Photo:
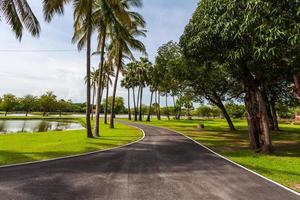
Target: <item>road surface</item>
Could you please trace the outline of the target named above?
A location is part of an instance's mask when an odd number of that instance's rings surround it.
[[[146,135],[144,140],[133,145],[114,150],[81,157],[22,166],[0,169],[0,199],[7,200],[17,199],[58,200],[78,199],[82,200],[95,199],[115,200],[119,199],[132,200],[171,200],[182,199],[233,200],[237,199],[244,200],[289,200],[300,199],[300,197],[280,187],[221,158],[190,140],[174,132],[139,124],[135,125],[143,129]]]

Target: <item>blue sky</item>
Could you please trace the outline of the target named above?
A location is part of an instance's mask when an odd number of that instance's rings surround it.
[[[85,73],[85,61],[84,52],[80,53],[76,51],[68,52],[4,52],[0,51],[0,95],[7,93],[12,93],[21,96],[27,94],[39,95],[44,92],[49,90],[54,91],[58,98],[70,99],[76,102],[83,102],[85,99],[85,89],[83,80]],[[150,61],[154,61],[156,52],[159,46],[171,40],[177,41],[183,32],[185,26],[191,17],[196,7],[198,0],[143,0],[144,7],[138,11],[144,16],[147,23],[147,38],[141,39],[146,46]],[[31,37],[25,32],[21,43],[16,40],[9,27],[4,23],[0,21],[0,50],[61,50],[65,49],[72,50],[76,50],[76,45],[71,44],[71,40],[73,28],[72,26],[73,22],[71,6],[66,8],[64,16],[58,16],[49,24],[43,21],[41,1],[33,0],[28,1],[41,23],[42,30],[40,38],[36,39]],[[119,87],[117,96],[123,96],[126,101],[127,92]],[[144,102],[147,103],[149,98],[149,93],[145,92]],[[92,66],[97,66],[98,59],[94,56]]]

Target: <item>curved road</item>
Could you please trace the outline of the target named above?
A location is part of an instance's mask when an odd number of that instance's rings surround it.
[[[0,169],[0,199],[9,200],[15,199],[64,200],[110,199],[141,200],[152,199],[150,200],[201,199],[222,200],[226,199],[231,200],[239,199],[244,200],[248,199],[255,200],[289,200],[300,199],[300,197],[264,179],[236,166],[212,153],[190,140],[174,132],[139,124],[134,124],[145,131],[146,136],[143,141],[123,148],[81,157],[22,166],[5,168]]]

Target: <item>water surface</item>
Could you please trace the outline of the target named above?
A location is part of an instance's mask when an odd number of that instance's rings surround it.
[[[0,120],[0,134],[13,133],[27,133],[40,132],[57,131],[72,130],[76,130],[83,129],[82,125],[81,124],[70,121],[59,121],[39,120]]]

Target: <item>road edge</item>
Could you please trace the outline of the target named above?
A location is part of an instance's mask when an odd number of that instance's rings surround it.
[[[155,126],[146,124],[140,124],[143,125],[159,128],[174,132],[181,135],[199,145],[212,153],[225,160],[243,169],[260,177],[290,192],[298,196],[300,196],[300,193],[289,188],[281,184],[266,177],[250,169],[245,167],[240,164],[236,163],[236,162],[231,160],[207,147],[199,142],[188,136],[178,131],[164,127],[159,126]],[[139,124],[139,123],[132,122],[132,123]]]
[[[132,125],[126,124],[128,126],[132,127],[141,131],[142,133],[142,137],[139,139],[135,141],[119,146],[111,148],[100,150],[84,153],[73,155],[61,157],[48,159],[43,160],[33,161],[28,162],[20,163],[5,165],[0,166],[0,169],[16,167],[31,165],[44,163],[56,161],[69,159],[82,157],[99,153],[115,150],[123,148],[140,142],[144,140],[146,136],[146,135],[143,129],[140,128]]]

